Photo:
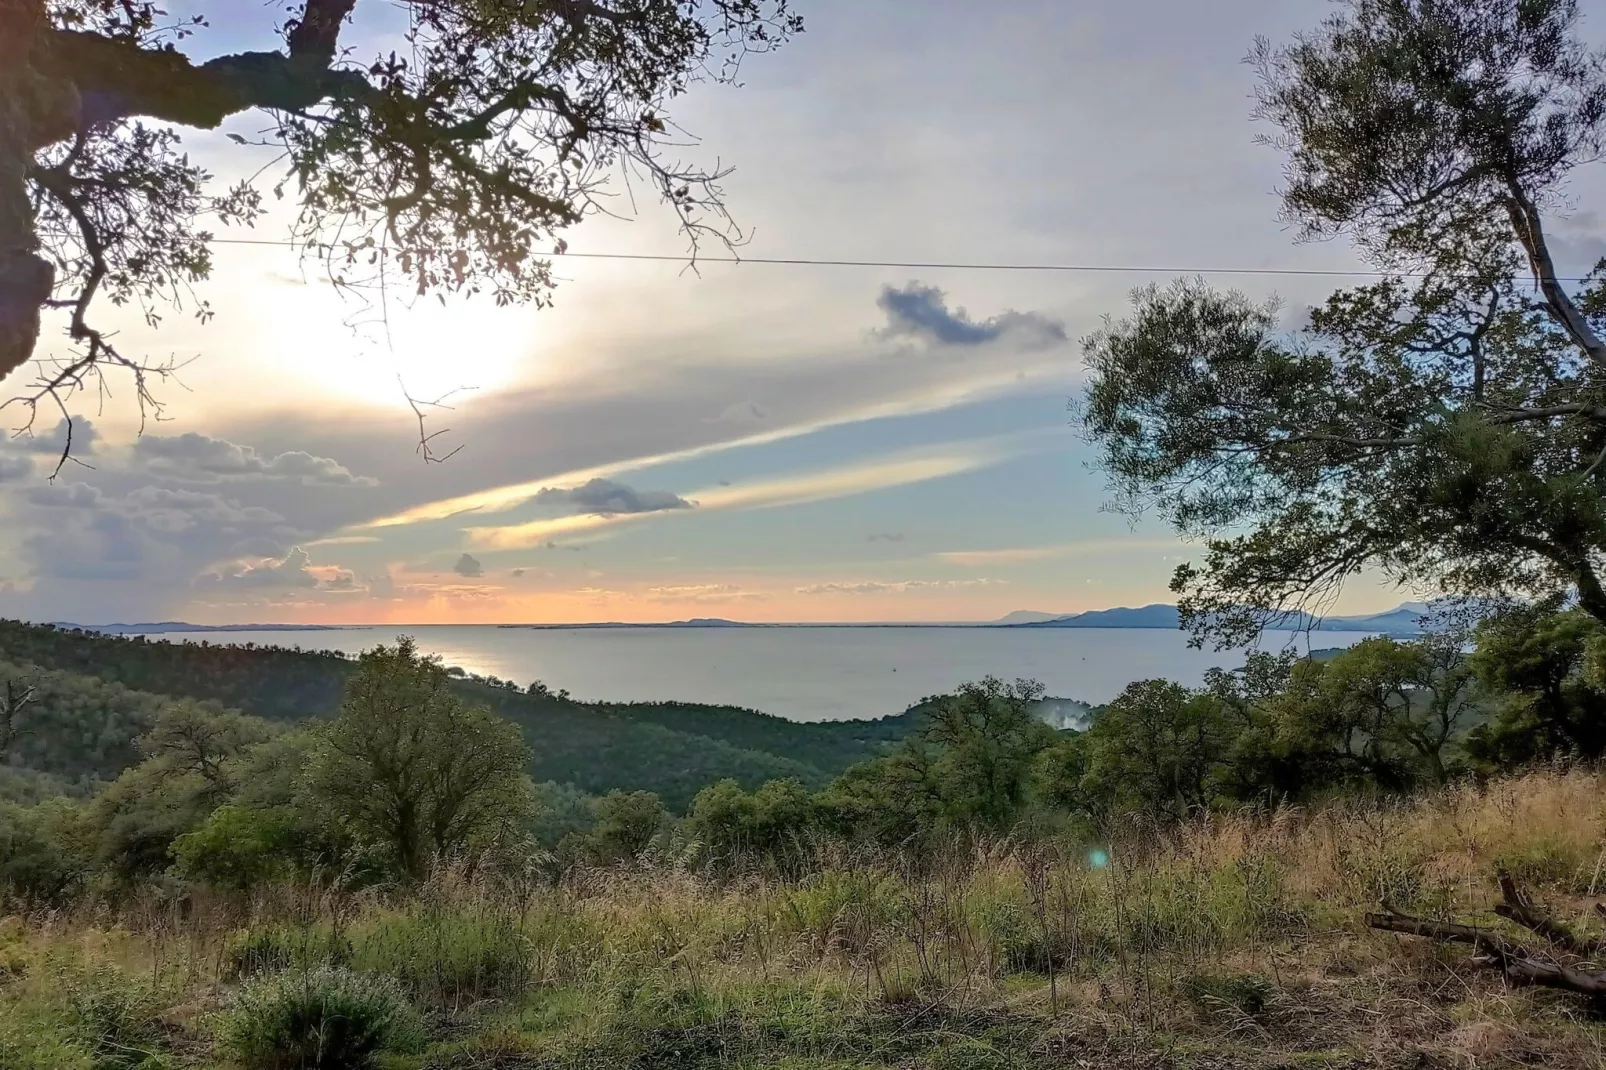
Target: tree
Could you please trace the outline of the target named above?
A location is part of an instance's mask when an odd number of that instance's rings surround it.
[[[922,742],[938,751],[931,773],[936,780],[948,822],[957,826],[999,831],[1007,830],[1028,802],[1035,755],[1054,739],[1054,731],[1036,717],[1032,707],[1045,694],[1042,683],[1020,679],[1009,685],[994,676],[962,685],[956,693],[939,700],[919,734]]]
[[[730,235],[718,188],[723,175],[670,160],[676,133],[664,109],[700,77],[732,82],[744,54],[774,47],[802,28],[784,0],[405,0],[395,50],[359,58],[341,41],[358,0],[306,0],[290,5],[281,48],[195,59],[210,23],[205,15],[174,21],[152,0],[5,0],[0,3],[0,380],[34,355],[44,309],[64,309],[75,350],[21,391],[27,405],[58,396],[111,364],[133,372],[141,401],[151,402],[146,380],[164,370],[116,350],[89,316],[97,297],[141,304],[154,323],[160,303],[178,303],[212,268],[205,217],[246,224],[261,214],[261,192],[248,182],[219,193],[182,151],[180,129],[213,129],[251,109],[268,113],[265,143],[280,150],[287,173],[272,188],[299,204],[292,239],[325,262],[338,287],[388,279],[417,294],[489,291],[498,303],[545,300],[553,281],[545,251],[564,248],[557,235],[597,208],[604,178],[621,163],[644,176],[670,204],[687,236]],[[215,17],[237,33],[251,32],[240,7]]]
[[[1493,720],[1474,729],[1467,743],[1470,754],[1487,767],[1511,768],[1533,760],[1573,754],[1595,759],[1606,753],[1606,686],[1590,671],[1592,659],[1606,640],[1606,629],[1593,617],[1577,608],[1562,610],[1557,599],[1514,609],[1485,622],[1476,632],[1477,646],[1470,664],[1486,691],[1506,695]]]
[[[1425,635],[1409,644],[1413,655],[1412,702],[1390,728],[1390,736],[1416,754],[1436,784],[1445,784],[1457,769],[1446,757],[1451,748],[1460,743],[1469,721],[1478,714],[1483,698],[1478,689],[1476,674],[1468,658],[1463,652],[1464,636],[1455,633]]]
[[[645,791],[625,791],[616,789],[591,802],[596,821],[588,832],[575,834],[570,850],[596,863],[610,863],[634,860],[651,844],[666,820],[667,811],[658,795]]]
[[[695,797],[688,813],[688,828],[693,835],[726,865],[749,857],[784,866],[801,858],[815,823],[816,801],[803,783],[793,778],[767,781],[753,792],[746,792],[735,780],[726,779],[705,788]]]
[[[448,675],[436,657],[420,656],[412,639],[403,636],[394,647],[378,646],[361,656],[339,715],[321,730],[306,773],[308,801],[361,840],[388,850],[400,870],[413,879],[423,879],[437,860],[476,856],[522,827],[534,803],[524,770],[529,755],[517,727],[484,709],[469,706],[448,688]]]
[[[1286,716],[1292,697],[1301,693],[1303,683],[1319,675],[1321,668],[1287,650],[1276,655],[1263,650],[1248,652],[1244,665],[1236,670],[1211,669],[1205,674],[1204,690],[1220,703],[1231,720],[1235,734],[1221,778],[1222,790],[1234,799],[1268,805],[1302,798],[1322,783],[1326,774],[1298,737],[1286,730]]]
[[[163,777],[195,777],[212,798],[220,800],[232,794],[238,786],[232,763],[253,746],[271,739],[273,732],[267,722],[207,703],[181,701],[163,707],[150,731],[135,741],[147,758],[146,764]]]
[[[90,808],[91,823],[98,837],[98,857],[116,875],[125,879],[159,873],[168,866],[173,841],[201,825],[212,811],[229,800],[241,781],[235,764],[248,758],[251,748],[272,738],[267,723],[212,704],[184,700],[161,707],[150,730],[135,741],[145,760],[123,772],[95,798]]]
[[[1082,787],[1087,796],[1100,800],[1105,810],[1143,812],[1155,818],[1178,819],[1212,804],[1219,794],[1221,780],[1232,739],[1232,726],[1224,703],[1207,692],[1194,692],[1168,680],[1145,680],[1131,684],[1095,716],[1087,732],[1087,771]]]
[[[1345,234],[1384,275],[1380,282],[1333,294],[1298,334],[1280,329],[1278,308],[1190,281],[1137,292],[1131,318],[1108,324],[1085,342],[1090,372],[1083,417],[1123,504],[1156,508],[1183,534],[1208,541],[1202,560],[1179,566],[1171,582],[1196,641],[1240,642],[1302,608],[1319,609],[1347,578],[1364,569],[1457,595],[1539,596],[1570,589],[1588,614],[1606,621],[1606,591],[1600,571],[1606,547],[1606,342],[1606,293],[1599,270],[1578,284],[1560,276],[1545,225],[1574,169],[1597,157],[1606,127],[1606,64],[1578,41],[1576,0],[1346,0],[1319,30],[1279,49],[1262,40],[1250,56],[1260,76],[1258,116],[1279,129],[1268,141],[1288,155],[1283,214],[1308,239]]]
[[[22,711],[34,698],[37,689],[33,684],[25,685],[15,679],[8,678],[5,682],[3,697],[0,697],[0,756],[8,754],[18,731],[18,719]]]

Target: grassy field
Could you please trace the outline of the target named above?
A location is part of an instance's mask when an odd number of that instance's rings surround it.
[[[91,907],[0,920],[0,1068],[271,1067],[250,1051],[249,1033],[287,989],[320,1001],[380,998],[330,985],[378,984],[401,1019],[378,1065],[409,1068],[708,1067],[853,1068],[1606,1066],[1606,1026],[1586,1001],[1567,993],[1510,986],[1462,950],[1364,929],[1360,915],[1384,899],[1403,911],[1500,927],[1494,873],[1504,867],[1563,918],[1590,919],[1593,897],[1606,890],[1606,776],[1579,770],[1536,773],[1402,803],[1211,818],[1161,836],[1133,828],[1093,846],[1050,837],[955,850],[914,870],[896,860],[835,858],[795,881],[754,874],[714,880],[683,860],[661,856],[631,868],[470,877],[450,872],[407,896],[280,887],[245,903],[207,900]]]

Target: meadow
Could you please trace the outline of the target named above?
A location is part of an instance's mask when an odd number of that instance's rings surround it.
[[[1606,1066],[1606,1031],[1597,1006],[1572,993],[1514,985],[1463,949],[1366,928],[1364,914],[1384,903],[1422,917],[1469,922],[1521,939],[1532,935],[1491,912],[1503,870],[1584,936],[1602,929],[1590,906],[1606,888],[1606,776],[1595,770],[1557,766],[1403,797],[1211,814],[1165,827],[1127,820],[1098,842],[1056,831],[958,839],[918,856],[819,843],[788,873],[764,865],[708,867],[693,844],[672,836],[622,864],[554,866],[538,855],[488,868],[444,867],[404,894],[383,885],[348,892],[332,874],[276,883],[233,896],[203,889],[175,899],[148,892],[115,905],[103,900],[9,916],[0,923],[0,1065],[8,1070],[362,1065],[337,1061],[343,1021],[376,1031],[379,1065],[393,1068],[726,1067],[850,1068]],[[323,1056],[262,1041],[311,1022],[330,1046]]]

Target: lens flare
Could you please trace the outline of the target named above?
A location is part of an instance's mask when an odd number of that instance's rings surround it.
[[[1105,850],[1096,848],[1090,850],[1087,855],[1087,862],[1090,868],[1099,869],[1106,868],[1109,864],[1110,859],[1108,854]]]

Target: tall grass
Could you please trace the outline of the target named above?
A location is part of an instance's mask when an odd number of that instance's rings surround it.
[[[549,884],[446,872],[407,896],[281,888],[244,903],[137,904],[115,915],[98,908],[0,923],[0,1066],[102,1066],[113,1046],[171,1061],[174,1035],[204,1048],[232,991],[255,978],[330,968],[387,978],[454,1043],[538,1054],[558,1042],[603,1065],[718,1043],[721,1060],[774,1051],[861,1062],[904,1057],[892,1018],[926,1021],[939,1048],[959,1028],[968,1043],[927,1061],[990,1065],[979,1051],[1020,1027],[1011,1014],[1037,1015],[1037,1044],[1063,1012],[1091,1016],[1108,1035],[1177,1028],[1179,1016],[1238,1039],[1295,1019],[1301,987],[1342,977],[1377,988],[1400,971],[1401,944],[1359,928],[1358,914],[1382,900],[1412,911],[1495,923],[1493,873],[1505,867],[1562,910],[1606,890],[1606,777],[1592,771],[1555,769],[1402,801],[1209,816],[1170,830],[1120,827],[1101,843],[1023,837],[982,844],[957,842],[914,865],[896,855],[825,855],[800,878],[723,878],[671,863],[573,870]],[[85,1001],[85,978],[113,977],[125,988]],[[1408,952],[1408,968],[1443,971],[1446,965],[1427,951]],[[963,1027],[928,1017],[933,1011],[969,1015]],[[468,1040],[439,1023],[476,1022]],[[1461,984],[1491,984],[1469,970]],[[1307,1020],[1298,1036],[1321,1035]]]

